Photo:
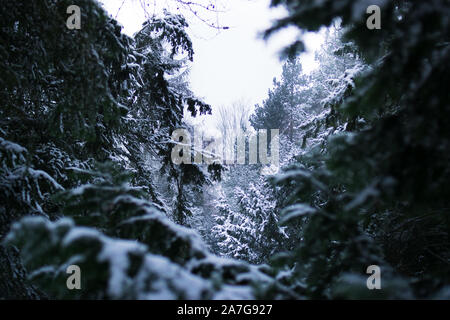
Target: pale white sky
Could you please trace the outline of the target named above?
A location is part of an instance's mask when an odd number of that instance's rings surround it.
[[[258,34],[270,26],[273,19],[281,16],[285,13],[280,9],[269,9],[269,0],[223,0],[226,5],[226,12],[220,14],[216,17],[221,25],[230,27],[230,30],[224,30],[219,33],[206,25],[192,15],[187,18],[190,25],[188,32],[192,38],[195,54],[193,63],[191,67],[191,87],[194,93],[213,106],[222,105],[228,105],[234,101],[241,99],[248,101],[252,104],[259,103],[266,97],[268,89],[272,86],[272,78],[280,76],[282,64],[278,58],[278,52],[296,36],[296,30],[285,30],[266,42],[259,38]],[[124,32],[130,35],[139,30],[146,17],[145,13],[140,4],[143,0],[100,0],[111,15],[124,26]],[[313,34],[307,34],[304,39],[309,53],[303,54],[304,69],[308,71],[315,67],[313,51],[321,44],[321,37]],[[149,0],[148,12],[161,10],[162,6],[171,6],[174,10],[173,3],[169,0]]]

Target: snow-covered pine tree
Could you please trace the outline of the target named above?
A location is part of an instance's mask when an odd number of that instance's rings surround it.
[[[176,80],[165,78],[172,72],[176,73],[183,61],[175,61],[175,55],[185,49],[191,59],[192,49],[184,31],[185,23],[181,17],[167,14],[148,22],[136,42],[120,33],[120,28],[114,20],[110,19],[96,1],[83,0],[83,18],[87,27],[76,33],[68,31],[54,1],[8,3],[0,13],[6,27],[0,30],[2,36],[0,69],[3,74],[1,96],[0,196],[1,239],[0,262],[0,298],[70,298],[173,299],[283,297],[296,297],[295,293],[279,285],[266,272],[242,262],[216,258],[209,253],[196,232],[172,223],[161,209],[167,207],[151,192],[156,184],[145,160],[147,150],[156,150],[156,156],[167,161],[167,150],[171,150],[170,130],[181,124],[183,108],[194,114],[207,112],[210,107],[197,100]],[[205,174],[192,167],[173,168],[164,178],[174,177],[182,184],[199,184]],[[82,291],[66,290],[66,267],[78,263],[83,270]],[[77,48],[77,40],[81,41],[83,55],[73,58]],[[7,237],[4,236],[13,222],[14,226]],[[37,213],[38,217],[20,217]],[[166,41],[169,46],[163,45],[158,41]],[[139,131],[138,124],[146,124]],[[146,89],[138,93],[140,86]],[[58,2],[63,6],[70,3]]]
[[[383,292],[378,298],[439,297],[448,297],[449,273],[449,250],[448,190],[445,186],[449,177],[449,128],[447,124],[448,109],[449,45],[449,1],[437,0],[431,5],[416,1],[396,1],[380,2],[383,18],[383,28],[374,32],[366,27],[366,2],[344,0],[336,7],[331,0],[318,3],[289,1],[271,1],[275,5],[286,5],[290,15],[276,23],[266,34],[287,26],[294,26],[311,31],[330,25],[340,17],[344,30],[344,38],[353,42],[361,56],[372,67],[350,81],[351,87],[338,85],[335,92],[345,92],[344,96],[332,94],[334,124],[343,124],[342,131],[329,137],[321,153],[302,155],[297,164],[275,179],[288,189],[286,211],[291,217],[304,220],[304,241],[300,242],[297,250],[290,253],[293,265],[301,260],[303,267],[297,269],[297,278],[305,281],[307,295],[311,297],[367,297],[375,295],[363,290],[366,278],[361,276],[363,266],[377,264],[385,271]],[[342,74],[341,79],[350,79],[351,72]]]
[[[0,52],[0,85],[0,120],[2,147],[0,156],[4,165],[1,174],[2,185],[0,207],[2,221],[1,240],[12,222],[27,214],[38,214],[53,218],[58,215],[58,208],[50,197],[59,189],[77,185],[78,181],[72,180],[66,168],[74,165],[84,169],[93,159],[104,160],[113,149],[112,137],[121,130],[121,117],[128,111],[119,101],[119,97],[126,94],[120,84],[128,78],[127,70],[122,69],[127,57],[128,37],[120,33],[120,28],[115,21],[111,20],[96,1],[82,0],[77,4],[83,6],[82,15],[85,26],[80,32],[71,32],[67,29],[64,17],[60,10],[71,5],[71,1],[20,1],[4,3],[0,12],[2,22]],[[25,281],[10,281],[9,279],[23,279],[13,275],[15,269],[20,269],[20,262],[12,255],[5,253],[2,246],[1,270],[9,273],[0,276],[0,297],[26,298],[29,286]]]
[[[190,90],[185,77],[188,68],[188,64],[193,58],[193,52],[192,43],[185,29],[188,25],[183,16],[174,14],[164,11],[161,17],[154,17],[145,23],[142,28],[135,36],[135,55],[131,65],[135,67],[133,93],[129,102],[131,111],[130,124],[131,141],[136,141],[131,144],[128,154],[132,157],[136,150],[145,157],[153,157],[153,165],[148,163],[150,171],[163,171],[163,176],[158,180],[171,179],[166,187],[171,189],[168,196],[175,199],[170,214],[174,220],[181,224],[185,224],[187,216],[191,215],[189,207],[189,192],[199,192],[201,185],[210,182],[210,171],[213,177],[220,176],[220,167],[216,166],[205,167],[196,164],[186,165],[175,165],[171,158],[171,152],[175,142],[171,142],[171,134],[175,129],[187,128],[187,124],[183,121],[183,113],[185,109],[193,116],[211,113],[211,107],[195,97]],[[155,191],[152,191],[153,198],[159,200]],[[145,153],[141,152],[140,148],[145,148]],[[142,157],[136,161],[143,161]],[[145,166],[138,166],[144,170]],[[157,175],[153,174],[155,179]]]
[[[272,190],[264,182],[264,176],[258,184],[252,183],[244,190],[239,187],[234,188],[234,196],[228,198],[223,192],[217,201],[218,212],[215,213],[214,217],[216,224],[212,229],[212,233],[217,242],[217,252],[222,255],[259,264],[268,262],[273,255],[280,251],[283,246],[283,242],[287,237],[283,227],[278,226],[279,217],[276,208],[276,203],[272,195]],[[230,204],[230,198],[237,203]]]

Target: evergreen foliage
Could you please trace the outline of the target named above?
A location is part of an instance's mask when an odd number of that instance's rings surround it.
[[[287,189],[286,213],[303,221],[304,226],[303,237],[296,250],[290,252],[291,262],[297,269],[294,282],[300,279],[306,283],[306,295],[313,297],[350,297],[364,285],[364,279],[355,280],[364,272],[363,267],[376,263],[389,272],[383,277],[387,287],[399,286],[404,289],[384,290],[385,297],[433,297],[444,291],[449,280],[448,213],[448,195],[445,186],[448,176],[447,126],[444,125],[448,106],[448,92],[445,88],[448,76],[448,15],[450,7],[447,1],[418,2],[414,1],[381,1],[383,17],[382,30],[371,31],[365,25],[365,1],[342,1],[338,7],[331,1],[316,2],[312,1],[272,1],[273,5],[285,5],[289,12],[289,16],[277,22],[267,34],[291,24],[306,30],[316,30],[321,26],[329,26],[339,17],[345,30],[344,38],[353,42],[365,61],[371,64],[369,69],[353,78],[354,85],[339,99],[327,99],[332,103],[333,118],[345,125],[340,133],[329,135],[326,146],[318,153],[301,155],[298,162],[273,180]]]
[[[35,1],[5,1],[0,10],[0,266],[0,299],[227,299],[374,298],[395,299],[428,298],[448,299],[450,290],[449,192],[450,134],[449,129],[450,3],[445,0],[415,1],[373,1],[382,8],[382,29],[372,31],[366,27],[367,0],[320,1],[272,0],[272,6],[284,6],[288,13],[265,32],[266,37],[291,25],[302,31],[317,31],[326,26],[325,42],[316,53],[317,69],[305,74],[297,51],[305,46],[298,40],[284,50],[286,58],[280,79],[275,79],[267,97],[249,118],[245,107],[227,120],[223,110],[221,128],[233,135],[238,130],[280,129],[280,168],[268,168],[261,165],[224,165],[174,164],[171,159],[172,147],[184,141],[172,141],[171,134],[177,128],[194,129],[183,117],[210,114],[214,109],[193,94],[188,83],[189,68],[194,56],[193,44],[187,33],[188,21],[181,15],[165,11],[149,18],[132,38],[121,33],[121,27],[93,0],[77,0],[82,9],[82,29],[70,31],[66,26],[68,0],[43,0]],[[381,266],[383,290],[368,290],[366,268],[371,265]],[[82,268],[82,290],[67,290],[67,267],[74,264]]]

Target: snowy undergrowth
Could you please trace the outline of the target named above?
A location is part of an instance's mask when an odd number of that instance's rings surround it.
[[[162,253],[158,254],[152,253],[147,245],[133,240],[125,240],[106,236],[96,229],[76,226],[71,219],[65,218],[52,222],[42,217],[27,217],[14,224],[10,233],[6,239],[6,243],[15,245],[21,249],[22,257],[32,279],[53,296],[57,298],[96,298],[119,299],[251,299],[263,297],[272,298],[293,298],[297,296],[285,288],[265,272],[264,267],[253,266],[243,262],[217,257],[204,250],[204,246],[196,233],[188,229],[178,226],[167,220],[164,222],[167,231],[176,233],[187,245],[203,252],[201,257],[191,257],[186,265],[181,265]],[[67,290],[66,283],[67,276],[66,269],[71,263],[80,266],[82,273],[82,290]],[[150,217],[146,217],[139,223],[145,223]],[[155,219],[165,219],[161,216]]]

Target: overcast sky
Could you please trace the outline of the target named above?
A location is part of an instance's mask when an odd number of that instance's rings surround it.
[[[226,0],[226,11],[212,17],[217,18],[219,23],[230,28],[219,33],[191,15],[189,19],[190,27],[188,31],[192,39],[195,53],[194,62],[191,68],[191,87],[195,94],[214,106],[221,105],[228,105],[234,101],[242,99],[252,104],[259,103],[267,96],[267,90],[271,87],[273,77],[280,75],[282,64],[278,58],[278,52],[296,36],[296,30],[285,30],[267,42],[259,38],[258,34],[271,25],[272,20],[285,14],[282,9],[274,10],[269,8],[269,0]],[[146,16],[140,4],[141,0],[101,0],[110,14],[118,20],[124,27],[124,32],[131,35],[139,30]],[[315,35],[306,35],[305,42],[310,53],[305,53],[303,59],[304,69],[308,71],[315,66],[312,51],[320,45],[322,38]],[[161,10],[160,6],[171,6],[174,11],[173,3],[169,0],[149,0],[148,12]],[[156,7],[152,8],[155,3]]]

